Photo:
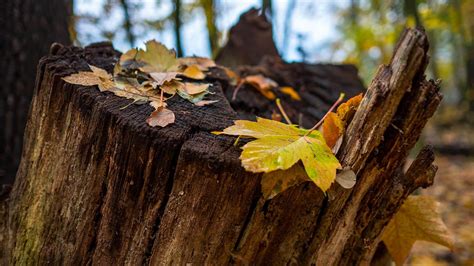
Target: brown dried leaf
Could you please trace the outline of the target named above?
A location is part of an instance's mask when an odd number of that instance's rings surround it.
[[[89,66],[92,72],[81,71],[78,73],[69,76],[61,78],[69,83],[74,84],[86,86],[91,86],[98,85],[100,91],[108,91],[114,88],[116,86],[112,80],[112,76],[102,69],[91,65]]]
[[[164,107],[159,107],[156,111],[152,112],[146,121],[149,125],[153,127],[157,126],[164,127],[175,122],[175,117],[174,113],[170,110]]]
[[[208,58],[200,57],[184,57],[178,59],[179,64],[183,66],[190,66],[194,65],[198,67],[200,71],[206,71],[211,67],[215,67],[216,65],[214,61]]]
[[[255,88],[263,95],[268,99],[273,100],[277,97],[275,96],[274,92],[270,89],[277,87],[278,85],[276,82],[269,78],[263,77],[265,76],[258,74],[260,75],[253,75],[247,76],[241,80],[242,83],[251,85],[251,86]]]
[[[386,227],[383,232],[382,239],[392,257],[397,265],[402,265],[416,240],[422,240],[437,243],[452,249],[454,244],[452,237],[448,232],[447,228],[441,219],[438,209],[439,205],[432,197],[420,195],[422,196],[409,196],[399,210]]]

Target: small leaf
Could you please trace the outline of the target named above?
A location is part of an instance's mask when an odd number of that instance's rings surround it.
[[[259,74],[260,75],[253,75],[247,76],[243,79],[240,81],[245,84],[245,83],[250,85],[255,88],[263,95],[268,99],[273,100],[277,97],[275,96],[274,92],[270,89],[277,87],[278,85],[276,82]]]
[[[181,74],[185,76],[186,77],[197,80],[201,80],[205,78],[206,76],[200,69],[197,65],[190,65],[192,66],[188,66]]]
[[[286,170],[279,170],[263,174],[261,181],[262,193],[265,199],[271,199],[280,193],[291,187],[307,181],[310,180],[309,179],[303,168],[300,164],[295,164],[290,168]]]
[[[148,117],[146,121],[149,125],[153,127],[157,126],[164,127],[175,122],[175,117],[174,113],[170,110],[164,107],[159,107],[156,111],[152,112],[150,116]]]
[[[112,76],[102,69],[91,65],[89,66],[92,72],[81,71],[81,72],[62,78],[64,80],[69,83],[74,84],[86,86],[91,86],[98,85],[100,91],[107,91],[112,89],[116,86],[112,80]]]
[[[382,239],[392,257],[397,265],[402,265],[416,240],[422,240],[437,243],[452,249],[454,242],[441,218],[438,210],[439,204],[435,200],[428,196],[409,196],[395,215],[383,231]]]
[[[289,95],[292,100],[300,101],[301,99],[300,95],[291,87],[285,86],[286,87],[281,87],[280,90],[283,93],[287,95]]]
[[[327,144],[330,148],[334,147],[338,140],[342,135],[344,131],[344,127],[343,123],[339,117],[336,113],[331,112],[327,114],[327,115],[323,122],[322,127],[322,133]]]
[[[219,101],[220,100],[202,100],[200,101],[195,103],[196,106],[200,106],[200,107],[215,103]]]

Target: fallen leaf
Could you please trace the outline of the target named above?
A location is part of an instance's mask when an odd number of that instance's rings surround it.
[[[260,75],[253,75],[247,76],[241,80],[242,85],[243,84],[248,84],[255,88],[263,95],[268,99],[273,100],[277,97],[275,96],[274,92],[270,89],[277,87],[278,85],[276,82],[269,78],[263,77],[265,76],[258,74]]]
[[[159,107],[156,111],[152,112],[146,121],[149,125],[153,127],[157,126],[164,127],[175,122],[175,117],[174,113],[170,110],[164,107]]]
[[[214,103],[218,102],[220,100],[202,100],[200,101],[195,103],[196,106],[200,106],[200,107],[208,105]]]
[[[256,140],[250,141],[242,147],[243,150],[240,157],[243,166],[247,171],[254,172],[269,172],[277,170],[286,170],[301,160],[308,176],[324,193],[334,181],[336,176],[336,169],[341,168],[340,164],[327,145],[323,137],[319,131],[310,131],[298,128],[294,125],[289,125],[279,122],[262,118],[257,118],[257,122],[241,120],[235,121],[234,125],[224,129],[223,133],[229,135],[257,138]]]
[[[354,114],[363,98],[363,94],[362,93],[358,95],[351,98],[344,103],[341,104],[337,109],[337,113],[340,118],[344,123],[348,121]]]
[[[215,62],[211,59],[202,57],[184,57],[178,59],[180,65],[186,66],[190,66],[194,65],[198,67],[200,71],[206,71],[210,68],[212,67],[216,67],[216,66]]]
[[[197,80],[201,80],[205,78],[206,76],[200,69],[197,65],[190,65],[192,66],[188,66],[181,74],[186,77]]]
[[[92,86],[97,85],[100,91],[108,91],[114,88],[116,86],[112,80],[112,76],[102,69],[91,65],[88,65],[93,72],[84,71],[61,78],[69,83],[74,84],[86,86]]]
[[[280,193],[291,187],[307,181],[309,181],[309,179],[303,168],[300,164],[296,164],[286,170],[277,170],[272,172],[264,173],[261,180],[261,187],[262,193],[265,199],[271,199]]]
[[[174,80],[179,73],[177,72],[151,72],[149,74],[156,83],[157,86],[161,86],[163,83],[168,82]]]
[[[416,240],[422,240],[437,243],[452,249],[454,242],[440,216],[438,209],[439,203],[429,196],[409,196],[384,230],[382,238],[391,256],[398,265],[402,265]]]
[[[342,121],[336,113],[331,112],[327,114],[327,115],[323,122],[321,131],[327,144],[330,148],[334,147],[338,140],[342,135],[344,131],[344,126]]]
[[[300,101],[301,99],[300,95],[291,87],[285,86],[286,87],[281,87],[280,90],[283,93],[287,95],[289,95],[292,100]]]

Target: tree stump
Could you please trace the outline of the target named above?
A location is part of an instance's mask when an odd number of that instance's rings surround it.
[[[380,239],[381,231],[409,194],[419,187],[431,185],[436,170],[430,148],[424,148],[406,172],[401,171],[404,161],[441,99],[437,83],[425,80],[424,73],[428,61],[426,36],[422,30],[408,30],[402,35],[390,64],[379,69],[346,133],[338,157],[344,166],[351,167],[357,175],[357,182],[354,188],[347,190],[334,183],[326,196],[309,181],[291,188],[270,200],[262,199],[260,189],[260,175],[247,172],[240,166],[239,148],[233,145],[234,138],[208,133],[229,126],[238,116],[226,99],[224,91],[232,90],[231,85],[216,74],[207,77],[218,103],[198,108],[176,96],[167,102],[178,118],[176,123],[164,128],[150,128],[144,121],[153,108],[146,105],[126,107],[131,101],[93,88],[67,84],[60,78],[86,68],[88,63],[111,71],[118,54],[111,46],[100,44],[81,49],[73,47],[60,49],[57,54],[44,58],[38,68],[38,79],[25,136],[25,146],[19,172],[8,202],[8,224],[0,232],[8,232],[3,238],[4,260],[12,264],[123,264],[182,265],[187,263],[220,265],[233,264],[284,265],[288,264],[347,265],[370,263]]]

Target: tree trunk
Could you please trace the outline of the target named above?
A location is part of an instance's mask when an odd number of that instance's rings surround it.
[[[326,196],[310,182],[294,186],[271,200],[262,199],[260,189],[260,175],[247,172],[239,165],[239,148],[233,145],[234,138],[214,135],[208,132],[229,126],[237,115],[223,94],[231,85],[212,71],[208,79],[219,103],[199,108],[177,97],[169,100],[169,106],[177,115],[176,123],[161,129],[149,127],[144,120],[153,109],[147,105],[133,106],[123,109],[130,101],[92,88],[67,84],[60,78],[86,68],[88,63],[111,71],[118,54],[110,46],[96,45],[85,49],[65,48],[41,61],[38,70],[38,79],[25,138],[26,142],[19,172],[9,202],[7,257],[10,264],[127,264],[182,265],[187,263],[220,265],[233,264],[279,265],[294,264],[341,265],[368,264],[376,250],[382,230],[407,196],[418,187],[426,187],[432,183],[436,167],[432,165],[433,153],[428,147],[422,150],[405,174],[400,170],[405,159],[418,138],[428,118],[432,115],[440,101],[437,84],[424,78],[427,61],[427,40],[424,31],[410,30],[403,34],[390,64],[379,69],[347,131],[338,157],[344,166],[350,166],[358,175],[357,185],[349,191],[334,184]]]
[[[45,55],[53,42],[69,43],[68,22],[70,15],[69,1],[63,0],[40,1],[36,0],[1,0],[0,5],[0,79],[2,83],[0,91],[0,193],[2,184],[12,184],[20,161],[24,129],[34,87],[35,75],[35,69],[41,56]]]

